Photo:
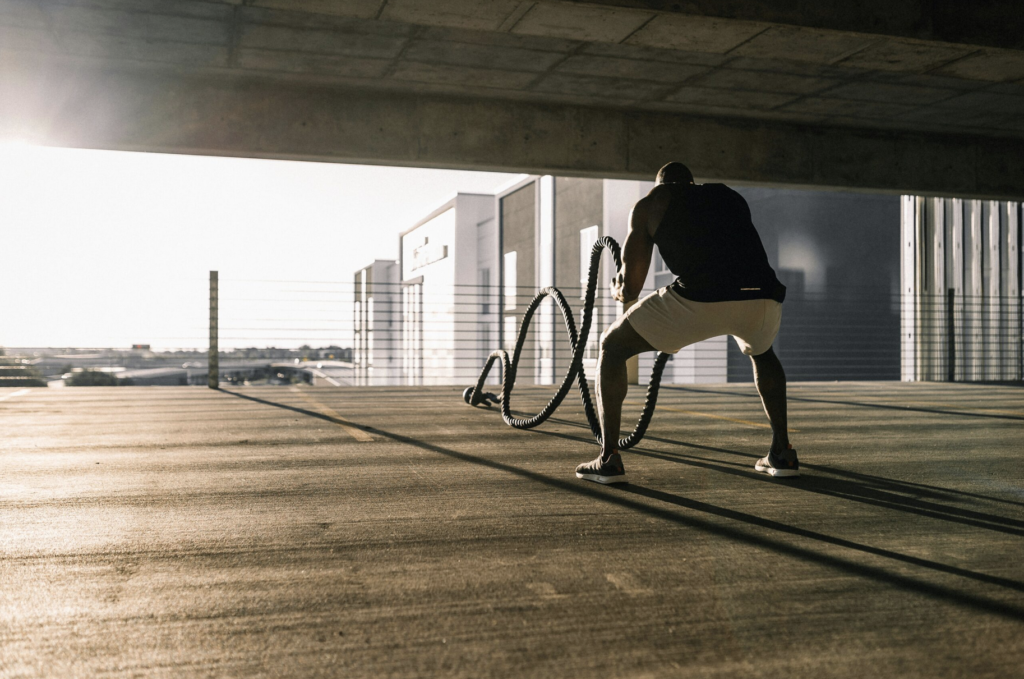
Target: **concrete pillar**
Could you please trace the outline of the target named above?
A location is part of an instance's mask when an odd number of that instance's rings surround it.
[[[918,203],[922,200],[917,197],[905,195],[901,197],[901,251],[902,249],[900,306],[901,312],[901,381],[913,381],[918,379],[918,351],[917,338],[919,326],[917,315],[918,268],[918,228],[917,219],[919,214]]]
[[[537,290],[555,285],[555,197],[554,176],[542,176],[538,182],[536,255]],[[536,373],[536,384],[555,384],[555,332],[556,312],[553,300],[546,298],[542,303],[535,317],[537,350]]]
[[[212,389],[219,389],[219,271],[210,271],[209,286],[209,337],[208,360],[208,387]]]
[[[602,236],[611,236],[623,247],[629,228],[629,218],[631,209],[639,199],[643,197],[643,185],[637,182],[617,180],[604,180],[602,194],[603,225]],[[606,292],[615,273],[613,259],[607,253],[603,255],[600,275],[598,281],[598,303],[602,314],[598,317],[595,307],[595,317],[603,320],[602,324],[594,326],[595,339],[599,341],[602,332],[629,308],[613,300]],[[641,378],[640,356],[627,360],[627,379],[630,384],[638,384]]]

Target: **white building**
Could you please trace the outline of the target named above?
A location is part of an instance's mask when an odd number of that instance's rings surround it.
[[[400,292],[398,263],[393,260],[377,260],[355,273],[354,277],[353,336],[353,380],[357,386],[400,384],[400,365],[396,353],[400,337]]]
[[[356,275],[356,372],[366,376],[360,384],[473,384],[488,354],[499,347],[512,351],[527,306],[541,288],[556,285],[572,305],[577,327],[582,323],[582,297],[592,245],[604,235],[624,244],[631,207],[651,190],[653,182],[527,176],[499,190],[496,195],[458,194],[400,235],[400,257],[396,269],[397,296],[388,297],[386,313],[381,306],[384,291],[361,281],[383,281],[385,274],[369,267]],[[563,378],[572,355],[563,321],[553,302],[547,299],[534,316],[520,362],[518,384],[556,384]],[[664,383],[727,382],[727,338],[716,338],[682,350],[667,367]],[[584,363],[589,378],[595,377],[598,343],[602,331],[622,313],[622,305],[610,299],[609,284],[614,271],[611,256],[603,256],[598,285],[598,299]],[[644,294],[675,279],[656,255]],[[654,354],[642,356],[631,368],[631,379],[647,383]],[[500,365],[491,370],[491,382],[500,382]],[[382,327],[390,330],[383,342]]]
[[[539,288],[555,285],[572,304],[578,327],[582,322],[582,297],[592,245],[601,237],[610,236],[623,245],[629,228],[629,216],[634,204],[651,190],[653,182],[529,176],[503,189],[496,195],[503,263],[502,330],[504,348],[512,350],[526,309]],[[524,349],[517,379],[542,384],[560,383],[572,354],[561,316],[552,301],[544,302],[532,321],[528,342]],[[666,367],[664,383],[727,382],[727,338],[715,338],[681,350]],[[623,312],[622,305],[611,299],[608,287],[615,269],[611,256],[604,254],[600,270],[594,319],[583,364],[589,378],[596,376],[597,347],[601,333]],[[656,253],[642,296],[670,283],[675,279]],[[630,369],[631,381],[647,382],[655,355],[646,353]]]
[[[1021,209],[1019,203],[904,197],[901,236],[899,197],[741,187],[771,263],[788,289],[783,325],[775,347],[791,379],[896,379],[902,373],[903,379],[1011,380],[1024,373],[1021,344]],[[376,311],[382,293],[362,293],[357,320],[357,361],[367,384],[371,373],[397,384],[473,384],[489,352],[499,347],[512,351],[527,305],[542,287],[557,286],[572,305],[577,325],[582,321],[581,294],[592,244],[604,235],[624,244],[631,207],[653,187],[647,182],[525,175],[490,196],[459,194],[400,236],[401,258],[390,278],[398,295],[390,297],[388,316]],[[667,384],[745,382],[752,380],[750,362],[728,337],[716,337],[679,351],[668,364],[662,381]],[[555,384],[565,375],[572,354],[561,317],[552,303],[546,301],[534,316],[516,377],[520,384]],[[612,258],[604,256],[598,284],[598,303],[583,365],[589,377],[595,377],[599,335],[623,312],[609,296]],[[675,278],[655,252],[643,294],[669,284]],[[655,356],[645,353],[631,369],[631,379],[646,385]],[[389,341],[370,341],[386,323],[390,323]],[[903,287],[900,291],[900,244],[903,240]]]
[[[469,384],[475,381],[486,355],[498,346],[498,243],[494,215],[494,196],[459,193],[400,236],[401,306],[401,335],[397,353],[403,384]],[[499,371],[492,371],[496,380]]]

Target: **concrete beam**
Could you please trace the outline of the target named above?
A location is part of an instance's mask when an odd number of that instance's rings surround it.
[[[649,178],[668,160],[684,160],[701,178],[763,184],[1010,199],[1024,198],[1024,141],[806,126],[767,120],[745,120],[519,101],[462,98],[440,95],[358,90],[207,75],[189,77],[158,72],[69,70],[56,67],[45,72],[8,70],[0,83],[0,135],[30,137],[47,144],[75,147],[408,166],[507,171],[618,178]]]
[[[643,10],[663,13],[769,23],[965,44],[1024,50],[1024,4],[1017,0],[989,0],[985,2],[964,2],[960,0],[820,0],[737,0],[723,2],[718,0],[567,0],[579,5],[599,5],[611,8]]]
[[[486,31],[506,31],[545,35],[555,34],[579,39],[618,42],[651,20],[658,23],[673,16],[719,20],[713,29],[727,32],[745,29],[727,23],[745,22],[756,33],[771,24],[823,30],[1011,49],[1024,49],[1024,4],[1016,0],[988,0],[979,3],[960,0],[699,0],[243,0],[220,0],[223,4],[261,7],[434,26],[447,26]],[[722,38],[709,34],[708,41]]]

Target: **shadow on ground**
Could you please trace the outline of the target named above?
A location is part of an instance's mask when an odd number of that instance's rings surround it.
[[[949,576],[1004,590],[1024,593],[1024,583],[810,530],[650,488],[630,484],[618,487],[607,487],[556,478],[503,462],[477,456],[379,428],[363,427],[367,431],[405,445],[507,473],[584,497],[613,505],[713,535],[818,564],[878,583],[925,595],[952,604],[1018,621],[1024,620],[1024,607],[962,588],[927,580],[927,574]],[[725,462],[704,457],[634,447],[631,453],[693,466],[720,473],[745,476],[758,483],[785,483],[803,491],[860,502],[893,511],[911,513],[1016,536],[1024,535],[1024,523],[996,515],[942,505],[941,501],[959,495],[981,499],[993,498],[829,468],[805,465],[804,477],[787,481],[774,480],[752,471],[752,455],[738,451],[699,445],[657,437],[646,437],[650,441],[747,459],[744,463]],[[339,422],[336,418],[304,408],[235,391],[221,390],[225,395],[331,422]],[[885,560],[920,571],[914,575],[856,560],[866,556]],[[586,442],[591,439],[557,432],[534,429],[536,435]],[[907,494],[926,495],[927,501],[912,497]],[[579,426],[559,419],[560,424]]]

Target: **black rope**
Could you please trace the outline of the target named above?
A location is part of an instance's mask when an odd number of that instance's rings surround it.
[[[598,270],[602,249],[607,248],[612,255],[617,273],[622,267],[620,247],[612,237],[602,237],[594,245],[591,252],[581,328],[577,334],[573,313],[562,293],[555,287],[544,288],[535,296],[525,311],[511,360],[505,350],[499,349],[489,355],[475,386],[467,388],[463,395],[465,401],[471,405],[499,403],[503,420],[516,429],[530,429],[541,424],[551,416],[565,398],[574,381],[578,382],[583,407],[592,431],[599,444],[602,440],[600,424],[591,396],[588,381],[582,366],[583,356],[591,327],[595,302]],[[561,312],[573,351],[571,363],[556,393],[542,410],[534,416],[526,419],[514,417],[511,413],[511,396],[522,351],[533,315],[545,297],[551,297]],[[661,379],[669,354],[660,351],[655,361],[643,410],[631,435],[619,440],[618,449],[627,449],[637,444],[643,437],[651,420],[656,403]],[[504,376],[500,397],[482,391],[492,365],[499,359],[503,362]]]

